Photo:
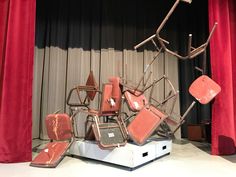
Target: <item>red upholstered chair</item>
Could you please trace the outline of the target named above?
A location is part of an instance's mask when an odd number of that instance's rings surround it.
[[[150,137],[158,128],[159,126],[163,126],[165,124],[164,120],[168,117],[167,111],[172,112],[175,104],[178,93],[175,89],[170,80],[164,75],[160,79],[156,80],[145,89],[144,92],[148,89],[151,88],[150,94],[149,96],[149,100],[147,100],[143,93],[143,92],[126,90],[124,93],[125,100],[128,106],[129,110],[133,111],[135,113],[129,117],[125,120],[131,119],[129,118],[134,117],[132,121],[129,124],[127,128],[131,139],[135,142],[140,145],[145,143],[146,139]],[[154,93],[156,91],[164,84],[168,84],[168,88],[169,94],[165,95],[165,97],[160,100],[160,99],[155,98]],[[155,112],[156,114],[151,113]]]
[[[70,90],[67,99],[67,104],[69,107],[70,112],[71,116],[79,107],[87,107],[87,109],[90,105],[90,102],[94,99],[98,91],[98,86],[96,82],[95,78],[92,71],[90,71],[89,75],[86,82],[86,85],[79,85],[75,87]]]
[[[100,109],[98,110],[89,109],[88,111],[88,115],[86,125],[86,133],[85,131],[86,136],[85,138],[90,140],[93,138],[95,138],[100,148],[105,149],[112,149],[116,147],[124,146],[126,143],[127,137],[126,128],[122,119],[120,119],[119,115],[121,107],[121,90],[119,84],[119,78],[117,77],[113,77],[109,79],[109,83],[107,83],[103,84],[102,94],[101,99],[100,105]],[[101,117],[103,121],[99,121],[101,120]],[[105,119],[103,118],[108,118],[110,119]]]
[[[167,117],[167,115],[159,109],[155,107],[152,105],[148,105],[142,109],[136,116],[132,122],[127,126],[128,133],[130,137],[135,143],[139,145],[143,145],[146,141],[153,133],[157,128]]]
[[[221,88],[217,83],[207,76],[206,75],[202,75],[195,80],[193,82],[190,86],[189,88],[189,92],[199,103],[203,104],[207,104],[219,94],[221,90]],[[178,121],[174,120],[170,114],[164,122],[168,125],[175,126],[175,128],[170,132],[168,132],[172,135],[178,130],[185,121],[187,115],[196,103],[194,100],[192,103],[185,112],[182,116],[180,116]]]
[[[171,114],[167,113],[165,109],[162,109],[157,106],[150,105],[146,106],[142,109],[140,111],[134,118],[127,128],[130,138],[136,143],[140,145],[144,144],[148,137],[150,137],[155,130],[159,136],[172,137],[185,121],[187,115],[192,109],[196,102],[194,100],[187,109],[183,115],[178,117],[178,120],[172,118]],[[202,75],[194,81],[191,85],[189,89],[189,93],[198,101],[202,104],[207,104],[219,93],[221,89],[219,85],[206,75]],[[173,94],[173,97],[168,97],[167,102],[171,98],[175,98],[175,94]],[[166,101],[164,99],[163,103]]]
[[[49,139],[53,142],[49,142],[46,146],[33,160],[30,164],[30,166],[39,167],[56,167],[63,158],[68,149],[72,143],[73,138],[72,123],[71,117],[70,117],[66,114],[50,114],[45,118],[46,127]]]

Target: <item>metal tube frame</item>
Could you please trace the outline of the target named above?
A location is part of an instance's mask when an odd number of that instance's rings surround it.
[[[188,52],[186,56],[179,55],[178,53],[171,50],[167,48],[165,44],[169,44],[169,42],[164,39],[160,37],[160,33],[166,23],[178,5],[180,1],[186,2],[190,4],[193,1],[191,0],[176,0],[175,2],[163,20],[157,29],[155,34],[146,39],[135,46],[134,45],[134,49],[137,49],[143,45],[150,41],[154,41],[153,39],[156,37],[162,49],[166,52],[178,58],[183,60],[187,59],[191,59],[194,58],[199,55],[205,51],[207,47],[214,32],[217,25],[217,21],[214,25],[212,29],[206,42],[199,46],[200,47],[194,48],[192,45],[192,34],[189,34],[188,47]],[[157,45],[153,43],[156,48],[157,48]]]

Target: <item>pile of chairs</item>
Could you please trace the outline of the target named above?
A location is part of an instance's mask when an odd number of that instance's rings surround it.
[[[84,139],[97,142],[98,146],[102,149],[110,149],[125,146],[128,141],[136,144],[140,146],[145,144],[149,138],[155,135],[168,138],[173,138],[175,133],[185,121],[187,115],[195,105],[196,101],[202,104],[207,104],[219,93],[221,89],[219,85],[206,75],[204,75],[205,69],[206,57],[203,61],[203,66],[202,75],[195,80],[189,87],[189,93],[196,99],[189,106],[183,115],[179,115],[177,119],[173,119],[173,111],[176,101],[179,92],[174,87],[170,80],[164,74],[159,80],[154,80],[151,84],[147,86],[147,81],[150,77],[150,72],[147,79],[144,83],[144,77],[148,69],[161,52],[166,52],[180,59],[192,59],[201,54],[205,53],[211,37],[216,27],[216,22],[206,42],[196,48],[192,46],[192,34],[189,35],[188,54],[184,56],[168,49],[167,45],[169,42],[160,37],[160,33],[170,16],[178,5],[180,1],[191,3],[191,0],[175,0],[174,4],[156,31],[156,33],[134,47],[136,49],[148,42],[151,41],[156,48],[157,52],[153,59],[147,66],[142,77],[137,85],[133,86],[128,82],[118,77],[113,77],[109,78],[108,82],[102,85],[102,91],[99,90],[92,72],[91,71],[85,85],[72,88],[68,94],[67,103],[69,107],[69,114],[64,114],[56,113],[48,115],[45,123],[47,128],[48,136],[51,141],[35,158],[30,165],[40,167],[56,167],[58,163],[62,160],[68,149],[75,139],[74,121],[74,117],[79,113],[83,112],[87,115],[85,125],[78,125],[85,127],[85,135]],[[168,84],[169,92],[162,100],[158,100],[153,96],[156,88],[162,81]],[[97,94],[100,94],[100,100],[99,109],[93,109],[91,103]],[[124,111],[123,106],[127,105],[129,112]],[[148,92],[150,93],[148,98],[144,95]],[[143,83],[143,88],[138,87]],[[72,101],[76,95],[76,101]],[[166,105],[171,105],[168,109]]]
[[[121,79],[118,77],[111,77],[108,83],[104,83],[102,87],[102,91],[99,91],[92,72],[90,72],[87,82],[85,86],[78,86],[70,90],[67,100],[70,112],[69,114],[63,113],[56,113],[47,115],[45,123],[47,128],[48,136],[51,140],[46,146],[35,158],[29,165],[39,167],[56,167],[65,155],[70,146],[75,141],[75,133],[73,128],[74,118],[78,113],[82,112],[87,115],[85,125],[79,125],[81,126],[85,126],[85,135],[84,139],[97,142],[98,146],[102,149],[113,149],[118,147],[125,146],[128,141],[136,144],[140,146],[145,144],[149,138],[155,135],[168,138],[172,138],[177,130],[179,129],[184,122],[187,114],[193,107],[196,101],[192,103],[183,115],[178,121],[172,118],[172,113],[178,93],[173,86],[169,79],[165,76],[157,80],[153,81],[153,83],[141,90],[136,87],[134,88],[127,86],[127,83],[121,83]],[[220,91],[220,86],[207,76],[206,75],[202,75],[193,82],[189,88],[189,93],[198,101],[202,104],[208,104]],[[170,85],[171,90],[163,100],[159,101],[153,98],[153,93],[156,85],[158,85],[162,80],[166,81]],[[99,110],[91,109],[91,104],[97,93],[101,94]],[[72,103],[72,92],[75,92],[78,99],[77,103]],[[123,111],[123,107],[126,104],[131,114]],[[171,108],[167,110],[165,106],[170,101],[172,105]],[[145,97],[145,92],[150,89],[150,94],[148,99]],[[174,125],[176,127],[173,130],[169,127]]]

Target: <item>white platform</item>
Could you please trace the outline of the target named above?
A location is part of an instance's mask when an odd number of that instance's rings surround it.
[[[91,141],[81,140],[77,141],[71,146],[70,150],[70,154],[78,156],[96,160],[109,163],[126,167],[131,168],[135,168],[142,165],[161,157],[165,155],[170,153],[172,149],[172,140],[162,140],[158,139],[160,140],[153,140],[142,146],[140,146],[130,143],[128,143],[123,147],[116,148],[112,150],[104,150],[100,149],[96,143],[97,142]]]

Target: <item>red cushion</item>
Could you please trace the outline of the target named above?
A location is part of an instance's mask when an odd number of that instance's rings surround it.
[[[130,137],[133,141],[140,145],[144,144],[145,142],[152,134],[160,124],[163,120],[167,118],[167,115],[162,112],[153,106],[151,104],[150,106],[143,108],[137,115],[132,122],[128,125],[127,129]]]
[[[109,83],[105,83],[107,84],[103,84],[102,97],[100,109],[100,114],[102,115],[106,114],[110,115],[113,114],[113,115],[117,113],[120,109],[121,103],[121,98],[119,99],[114,100],[112,96],[112,93],[113,85]]]
[[[67,150],[69,146],[69,142],[51,142],[53,143],[48,143],[44,149],[39,153],[31,163],[30,165],[33,166],[39,166],[44,167],[42,166],[49,167],[53,167],[57,166],[57,165],[60,161],[63,156]]]
[[[47,132],[48,133],[48,137],[53,140],[66,140],[71,139],[72,135],[72,128],[71,121],[70,117],[66,114],[49,114],[46,118],[45,120]]]
[[[210,102],[221,90],[221,87],[215,82],[212,79],[205,75],[201,75],[203,76],[198,77],[191,85],[189,89],[190,94],[194,97],[202,104],[206,104]]]
[[[112,97],[115,99],[120,99],[121,97],[121,92],[119,84],[120,84],[120,78],[118,77],[112,77],[110,78],[109,79],[110,84],[111,83],[113,88],[112,89]]]

